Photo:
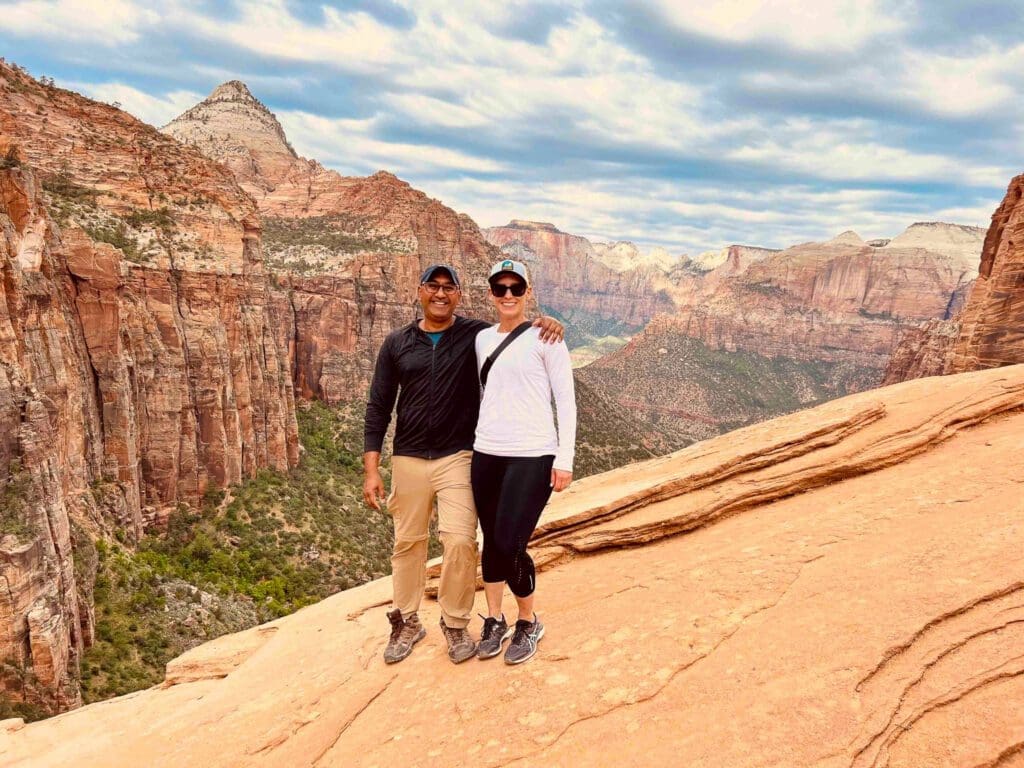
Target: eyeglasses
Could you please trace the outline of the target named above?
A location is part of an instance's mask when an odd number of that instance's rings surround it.
[[[428,293],[435,294],[439,291],[443,292],[446,295],[451,295],[459,290],[459,286],[452,283],[446,283],[444,284],[432,281],[421,283],[421,287],[425,289]]]
[[[498,298],[505,297],[509,291],[515,297],[522,297],[525,293],[528,287],[523,283],[519,282],[513,285],[501,284],[491,284],[490,289],[491,294]]]

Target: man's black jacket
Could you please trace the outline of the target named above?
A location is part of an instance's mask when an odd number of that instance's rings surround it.
[[[479,409],[480,396],[475,354],[475,337],[489,323],[455,316],[453,325],[444,331],[436,347],[415,322],[389,333],[379,352],[366,410],[364,441],[364,451],[381,451],[392,410],[398,397],[394,454],[432,459],[447,456],[459,451],[472,449]]]

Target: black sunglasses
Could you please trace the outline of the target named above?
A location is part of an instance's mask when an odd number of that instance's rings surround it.
[[[497,284],[490,284],[490,293],[497,298],[502,298],[510,291],[514,297],[522,297],[525,293],[528,287],[523,283],[519,282],[513,285]]]

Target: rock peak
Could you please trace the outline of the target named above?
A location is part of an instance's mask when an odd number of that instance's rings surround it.
[[[204,102],[231,100],[238,100],[250,102],[261,107],[265,110],[267,108],[255,98],[245,83],[239,80],[231,80],[221,84],[214,89]]]
[[[275,170],[286,173],[288,166],[298,158],[276,116],[239,80],[230,80],[217,86],[206,99],[192,107],[160,130],[179,140],[199,147],[205,154],[229,165],[238,177],[246,180],[255,175],[275,176]],[[272,187],[278,180],[274,178],[270,180]]]
[[[857,233],[852,230],[846,230],[829,241],[830,244],[864,245],[864,241]]]

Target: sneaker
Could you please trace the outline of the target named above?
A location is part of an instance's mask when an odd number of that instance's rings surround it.
[[[442,616],[440,626],[448,645],[448,655],[451,661],[457,664],[467,660],[476,654],[477,647],[469,633],[465,628],[453,628],[446,625]]]
[[[425,637],[426,631],[422,625],[416,612],[403,619],[400,609],[396,608],[386,614],[392,626],[390,638],[384,652],[384,661],[389,664],[398,662],[406,658],[412,651],[415,644]]]
[[[532,658],[536,653],[538,644],[544,633],[544,627],[535,615],[535,621],[517,620],[513,637],[504,657],[505,664],[520,664]]]
[[[484,618],[484,622],[477,650],[477,658],[484,659],[494,657],[500,653],[505,640],[512,636],[514,630],[507,623],[503,614],[500,619],[489,617]]]

